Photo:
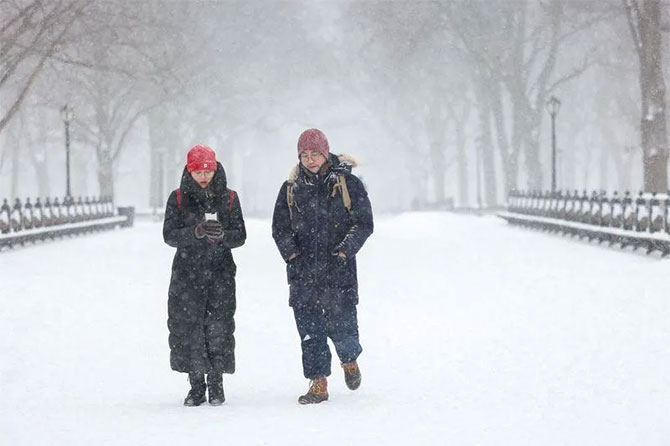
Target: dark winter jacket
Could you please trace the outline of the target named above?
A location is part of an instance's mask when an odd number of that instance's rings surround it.
[[[288,181],[283,184],[276,201],[273,218],[273,237],[282,256],[287,263],[288,282],[291,286],[289,304],[294,305],[314,298],[315,290],[336,290],[339,296],[358,302],[358,292],[356,254],[373,231],[373,215],[368,195],[361,181],[351,173],[352,166],[356,165],[353,158],[345,156],[338,157],[332,154],[319,172],[313,174],[299,164],[294,168]],[[347,212],[340,190],[335,186],[339,176],[344,177],[351,200],[351,209]],[[290,213],[286,194],[289,187],[293,189],[294,204]],[[347,256],[345,260],[336,255],[339,250]],[[295,259],[288,261],[293,252],[299,254]]]
[[[171,365],[174,370],[185,372],[197,371],[206,373],[213,371],[230,373],[234,371],[234,344],[235,280],[236,267],[230,250],[245,244],[246,232],[238,195],[227,188],[225,171],[219,162],[218,169],[209,185],[203,189],[184,168],[180,187],[181,205],[179,210],[176,190],[172,192],[168,200],[163,229],[164,240],[168,245],[178,248],[173,261],[168,303],[168,327],[170,331]],[[222,243],[214,243],[195,237],[195,226],[205,219],[205,213],[216,213],[225,230]]]

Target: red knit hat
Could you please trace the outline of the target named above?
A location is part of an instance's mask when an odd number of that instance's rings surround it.
[[[188,151],[187,158],[187,168],[188,172],[191,172],[199,170],[204,170],[217,171],[217,162],[215,153],[212,148],[204,145],[196,145]]]
[[[307,129],[300,135],[297,146],[298,150],[298,157],[305,151],[318,151],[326,158],[328,158],[329,150],[329,145],[326,137],[324,133],[317,129]]]

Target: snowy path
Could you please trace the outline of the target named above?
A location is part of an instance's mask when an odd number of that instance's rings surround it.
[[[410,445],[478,444],[515,445],[668,445],[670,436],[670,261],[616,251],[512,227],[497,219],[441,214],[407,214],[377,219],[377,230],[359,256],[363,385],[358,392],[347,391],[336,363],[330,382],[331,401],[320,406],[300,407],[295,400],[307,387],[301,373],[299,342],[288,306],[283,264],[272,243],[268,220],[248,220],[249,243],[235,252],[238,267],[237,374],[224,378],[227,400],[223,407],[184,408],[180,405],[188,386],[184,375],[169,370],[166,319],[166,293],[173,250],[162,243],[159,224],[141,222],[134,228],[0,253],[0,445],[161,445],[184,444],[293,445],[395,444]]]

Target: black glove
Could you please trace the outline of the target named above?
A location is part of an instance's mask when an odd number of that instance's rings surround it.
[[[210,221],[212,220],[204,222],[204,228],[206,236],[209,242],[214,243],[222,242],[224,233],[223,228],[220,222],[216,221]]]
[[[195,226],[195,231],[194,229],[195,237],[198,239],[202,239],[207,235],[206,232],[206,222],[203,221]]]

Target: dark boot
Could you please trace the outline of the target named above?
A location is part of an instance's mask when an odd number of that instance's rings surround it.
[[[189,373],[189,381],[191,385],[191,389],[188,394],[184,402],[184,406],[198,406],[202,404],[206,401],[205,396],[206,390],[206,386],[204,373]]]
[[[312,379],[310,383],[310,387],[307,393],[299,397],[298,402],[301,404],[317,404],[327,400],[329,396],[327,390],[327,379],[324,377]]]
[[[214,372],[207,375],[207,383],[209,398],[209,403],[214,406],[222,405],[225,400],[222,379],[222,374]]]
[[[345,378],[345,382],[348,388],[352,390],[356,390],[360,386],[361,380],[361,375],[360,370],[356,361],[348,363],[343,363],[341,364],[344,371]]]

